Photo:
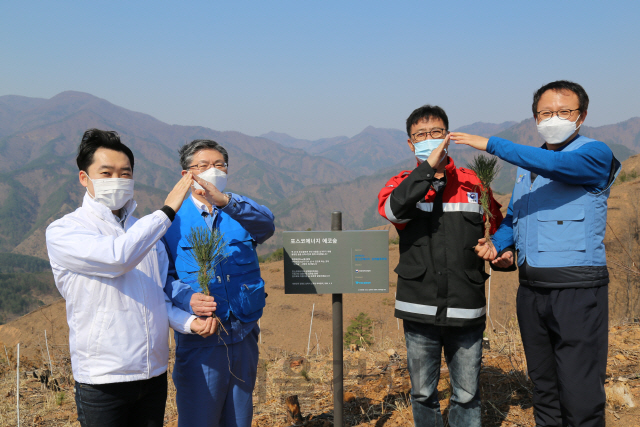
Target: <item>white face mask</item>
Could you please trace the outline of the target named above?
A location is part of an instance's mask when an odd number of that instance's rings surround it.
[[[580,117],[574,122],[567,120],[561,119],[556,115],[549,119],[544,120],[537,125],[538,132],[545,141],[549,144],[558,144],[563,142],[571,136],[580,126],[576,127],[576,124]]]
[[[211,183],[221,192],[223,192],[227,182],[227,174],[224,172],[212,166],[211,168],[199,174],[198,177],[206,181]],[[204,188],[194,181],[194,188],[203,190]]]
[[[87,178],[93,183],[94,193],[96,194],[92,196],[87,189],[88,194],[97,202],[102,204],[111,210],[117,210],[122,208],[127,202],[133,198],[134,190],[134,179],[118,178],[90,179],[87,174]]]

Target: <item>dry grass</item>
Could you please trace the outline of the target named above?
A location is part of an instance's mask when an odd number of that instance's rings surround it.
[[[372,346],[356,352],[344,351],[345,425],[408,426],[414,425],[410,402],[410,381],[406,364],[406,349],[402,333],[395,326],[377,322],[375,332],[376,339]],[[332,372],[332,356],[329,349],[312,349],[308,357],[272,347],[263,346],[254,396],[254,427],[267,427],[285,425],[286,413],[284,401],[288,396],[298,395],[303,414],[309,427],[330,427],[333,421]],[[534,426],[531,402],[531,384],[526,373],[526,365],[517,325],[512,323],[505,326],[502,332],[487,331],[490,348],[484,350],[481,382],[483,427]],[[638,425],[640,419],[637,404],[640,400],[640,324],[627,324],[610,328],[610,348],[607,372],[608,419],[622,427]],[[57,348],[53,351],[54,376],[62,382],[60,392],[43,389],[39,380],[32,377],[25,378],[25,373],[49,364],[42,358],[31,360],[21,359],[21,425],[48,426],[78,426],[73,391],[73,383],[62,378],[70,378],[69,360],[63,349]],[[10,360],[7,364],[3,353],[0,360],[0,426],[16,426],[15,395],[15,362],[13,354],[9,351]],[[169,392],[165,415],[165,425],[174,426],[178,416],[175,400],[176,391],[171,380],[174,353],[172,349],[169,368]],[[450,395],[449,374],[443,359],[438,391],[446,427],[447,411]]]

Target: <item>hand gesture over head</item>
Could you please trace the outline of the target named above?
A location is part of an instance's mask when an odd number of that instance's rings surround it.
[[[193,179],[193,175],[190,171],[181,178],[168,195],[165,201],[165,205],[170,206],[176,213],[179,210],[192,184]]]
[[[482,136],[472,135],[460,132],[452,132],[450,135],[452,140],[457,144],[462,144],[470,146],[478,150],[486,151],[488,142],[488,138],[480,137]]]
[[[448,154],[448,148],[450,141],[450,134],[448,134],[440,145],[433,150],[427,159],[427,161],[431,167],[435,169],[442,161]]]
[[[227,205],[230,199],[229,196],[221,192],[211,183],[201,178],[196,175],[193,175],[193,180],[197,182],[205,190],[195,189],[193,191],[194,193],[205,198],[211,205],[219,207],[223,207]]]

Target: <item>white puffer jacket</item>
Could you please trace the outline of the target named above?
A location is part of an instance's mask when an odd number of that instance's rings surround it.
[[[159,241],[172,223],[165,213],[159,210],[139,219],[130,216],[137,204],[132,199],[123,207],[128,214],[123,229],[109,209],[85,194],[82,207],[52,223],[46,230],[47,249],[57,288],[65,299],[69,329],[70,351],[74,378],[80,383],[100,384],[133,381],[152,378],[167,371],[169,326],[182,333],[191,333],[190,325],[194,317],[172,305],[163,290],[168,268],[168,260],[163,243]]]

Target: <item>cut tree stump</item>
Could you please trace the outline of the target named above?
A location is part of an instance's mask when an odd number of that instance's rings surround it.
[[[285,398],[285,404],[287,411],[287,422],[291,423],[291,425],[301,425],[305,422],[301,414],[300,406],[297,395],[293,395]]]

